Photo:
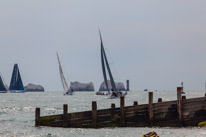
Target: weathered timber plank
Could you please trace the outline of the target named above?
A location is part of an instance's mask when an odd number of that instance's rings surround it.
[[[52,122],[57,122],[63,120],[63,115],[62,114],[60,115],[56,115],[46,116],[40,117],[40,125]]]
[[[203,104],[201,105],[205,105],[206,101],[197,101],[195,102],[186,103],[182,104],[185,106],[194,105],[198,104],[199,105]]]
[[[97,106],[96,101],[93,101],[92,104],[92,124],[95,129],[97,126]]]
[[[40,108],[36,108],[35,113],[35,125],[36,127],[40,126]]]
[[[190,118],[188,119],[184,119],[183,124],[183,126],[198,126],[198,123],[204,121],[206,121],[206,116],[199,116],[197,117]]]
[[[111,109],[99,109],[101,110],[97,110],[98,115],[102,115],[109,114],[111,113]],[[115,112],[118,113],[120,113],[120,108],[115,108]]]
[[[165,112],[177,111],[177,105],[176,104],[172,104],[172,105],[167,107],[163,107],[155,108],[153,111],[154,113]]]
[[[165,102],[153,103],[153,107],[156,108],[162,107],[169,106],[173,104],[177,104],[177,101],[169,101]]]
[[[63,122],[65,121],[61,120],[58,120],[60,121],[54,121],[46,123],[41,123],[41,126],[45,126],[54,127],[63,127]]]
[[[195,102],[197,103],[192,103],[184,104],[183,107],[186,107],[191,106],[192,108],[192,106],[196,107],[201,106],[206,106],[206,102]]]
[[[148,125],[148,123],[142,122],[127,122],[126,125],[126,127],[147,127]]]
[[[158,103],[161,102],[162,102],[162,98],[158,98]]]
[[[177,119],[178,118],[178,114],[177,111],[175,111],[168,113],[169,112],[165,113],[156,113],[154,114],[154,118],[155,120],[160,119],[165,119],[163,120],[172,119]]]
[[[178,126],[177,122],[178,124],[178,120],[177,119],[167,120],[163,119],[159,119],[154,121],[154,126],[163,127],[177,127]]]
[[[198,109],[195,111],[188,111],[183,113],[186,118],[188,114],[189,117],[193,117],[204,116],[206,113],[206,109]]]
[[[182,126],[182,87],[177,87],[177,105],[178,119],[178,126]]]
[[[98,115],[110,114],[111,112],[111,108],[109,109],[103,109],[97,110]]]
[[[82,122],[79,121],[77,122],[73,122],[69,123],[68,127],[69,126],[71,128],[93,128],[93,124],[92,121],[80,121]]]
[[[137,112],[125,113],[125,116],[141,116],[148,115],[148,111],[144,111],[146,112]]]
[[[133,104],[134,106],[138,105],[138,102],[136,101],[135,100]]]
[[[114,120],[118,118],[121,118],[120,115],[115,115],[113,116],[110,115],[106,116],[102,116],[98,117],[98,122],[105,121],[110,121]]]
[[[206,102],[204,103],[200,102],[202,103],[192,104],[188,104],[183,106],[183,111],[195,111],[199,109],[206,109]]]
[[[148,116],[144,115],[146,116],[139,117],[135,116],[129,116],[125,117],[126,124],[128,122],[136,122],[134,123],[138,122],[136,123],[141,122],[145,122],[148,126],[148,119],[149,121]]]
[[[201,97],[197,98],[192,98],[183,100],[182,104],[183,102],[183,104],[185,103],[189,103],[192,102],[190,103],[199,102],[204,101],[202,102],[206,101],[206,97]]]
[[[84,111],[82,112],[68,113],[67,115],[69,116],[66,116],[72,119],[75,118],[88,117],[92,116],[92,111]]]
[[[69,118],[66,120],[69,122],[81,121],[88,120],[92,120],[92,116],[88,117],[86,117],[76,118],[71,119]]]
[[[149,102],[148,106],[149,116],[149,126],[151,126],[152,128],[153,124],[153,92],[149,92]]]
[[[128,106],[124,107],[125,109],[123,110],[127,111],[131,111],[130,110],[132,111],[135,110],[148,109],[148,104],[144,104],[142,105]]]
[[[115,120],[117,121],[108,121],[98,122],[97,126],[98,124],[98,128],[111,127],[121,127],[120,120],[120,119]]]
[[[68,111],[68,106],[69,105],[65,104],[63,106],[63,116],[64,122],[63,123],[63,127],[68,127],[68,123],[67,119],[68,119],[67,115]]]
[[[154,114],[163,113],[178,112],[176,111],[178,110],[172,109],[173,110],[163,109],[161,110],[160,108],[158,111],[153,111]]]
[[[124,97],[121,97],[120,100],[120,106],[121,120],[121,126],[124,127],[125,125],[125,117],[124,114],[125,116],[124,112],[125,107],[124,109],[125,105],[124,107],[125,104],[124,101]]]
[[[143,112],[148,111],[148,104],[147,107],[143,107],[135,108],[137,106],[134,106],[133,110],[132,108],[128,109],[125,109],[125,113],[130,113],[139,111],[137,112]]]

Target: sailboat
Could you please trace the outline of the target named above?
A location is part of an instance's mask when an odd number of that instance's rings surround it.
[[[13,72],[12,75],[9,89],[10,91],[10,93],[24,93],[25,92],[24,89],[23,83],[21,77],[18,66],[18,64],[14,64]]]
[[[108,91],[108,96],[109,94],[110,98],[118,98],[122,96],[126,96],[127,94],[127,90],[125,93],[121,93],[123,92],[117,90],[114,80],[112,75],[111,70],[109,66],[109,65],[106,55],[104,48],[102,39],[100,29],[99,31],[100,38],[101,44],[101,58],[102,70],[105,84]],[[109,76],[111,84],[112,89],[110,90],[112,90],[110,94],[110,91],[107,81],[106,69],[107,69]],[[105,66],[106,63],[106,68]]]
[[[59,69],[61,81],[64,89],[64,95],[72,95],[73,93],[71,89],[69,88],[63,73],[62,67],[60,61],[58,54],[59,53],[55,53],[57,54],[57,58],[59,66]]]
[[[0,93],[7,93],[7,90],[3,81],[3,78],[0,72]]]

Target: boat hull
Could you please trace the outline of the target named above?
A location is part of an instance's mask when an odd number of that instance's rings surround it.
[[[73,92],[68,91],[64,93],[64,96],[69,95],[73,95]]]
[[[25,91],[23,90],[11,90],[10,93],[25,93]]]

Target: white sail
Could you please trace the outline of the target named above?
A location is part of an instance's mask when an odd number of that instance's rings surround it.
[[[64,89],[64,95],[68,94],[66,95],[72,95],[72,92],[70,88],[69,88],[63,73],[62,67],[60,61],[58,54],[57,52],[57,58],[59,66],[59,69],[61,81]]]

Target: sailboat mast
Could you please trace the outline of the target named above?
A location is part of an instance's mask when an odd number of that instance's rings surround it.
[[[68,86],[68,85],[64,76],[62,68],[58,54],[59,53],[55,53],[57,54],[57,58],[59,66],[60,75],[62,82],[63,87],[66,88],[65,90],[69,91],[70,89]],[[66,86],[67,87],[65,87],[65,86]]]

